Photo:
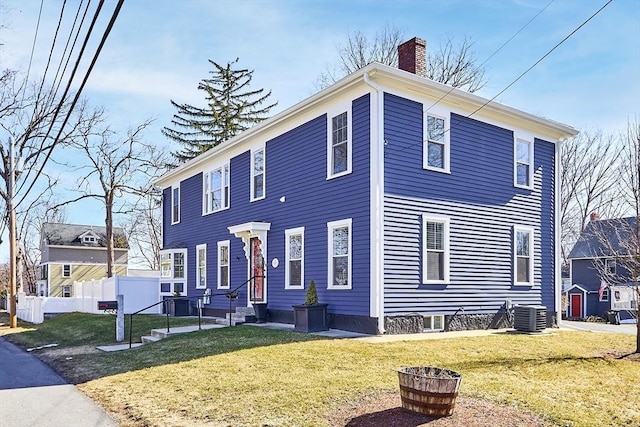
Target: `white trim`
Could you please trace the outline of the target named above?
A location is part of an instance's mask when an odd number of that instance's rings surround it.
[[[352,120],[352,102],[350,99],[347,103],[343,103],[327,111],[327,180],[333,179],[342,176],[347,175],[352,173],[352,164],[353,160],[352,147],[353,145],[352,130],[353,125]],[[346,170],[333,174],[333,146],[332,135],[333,131],[332,124],[332,119],[344,113],[347,115],[347,166]]]
[[[370,316],[378,319],[378,333],[384,334],[385,330],[384,317],[384,212],[384,149],[385,145],[384,134],[384,92],[382,88],[370,80],[369,75],[365,72],[364,77],[365,83],[372,87],[375,92],[371,97],[370,112],[370,204]]]
[[[264,144],[261,146],[251,150],[250,173],[250,202],[261,200],[266,197],[266,148]],[[255,155],[262,150],[263,163],[262,174],[262,196],[258,197],[254,197],[255,195],[255,188],[254,184],[255,172]]]
[[[180,184],[171,186],[171,225],[176,224],[180,222],[180,207],[181,197]],[[177,212],[173,210],[176,203],[174,199],[175,194],[175,190],[177,190]]]
[[[422,284],[448,284],[450,281],[450,218],[446,216],[427,214],[422,214],[422,279]],[[443,251],[444,255],[443,276],[442,280],[428,280],[427,267],[427,226],[426,228],[428,222],[443,223]]]
[[[518,225],[513,225],[512,248],[512,255],[513,277],[513,286],[534,286],[535,241],[535,232],[534,227]],[[517,235],[520,231],[529,235],[529,263],[528,270],[529,282],[518,282],[517,277],[518,272],[517,265]]]
[[[61,266],[61,278],[71,278],[73,274],[73,268],[72,264],[68,263],[62,263]],[[68,266],[69,268],[69,273],[67,274],[65,274],[65,267]]]
[[[514,133],[513,156],[513,174],[514,172],[513,181],[514,187],[531,190],[534,189],[534,170],[535,166],[534,155],[534,141],[520,137]],[[517,180],[518,179],[517,174],[518,159],[517,158],[517,147],[519,142],[528,144],[529,149],[528,152],[529,159],[528,168],[528,185],[519,184]]]
[[[423,169],[433,171],[444,173],[450,173],[450,112],[439,112],[435,113],[431,111],[425,111],[423,114]],[[443,167],[441,168],[428,165],[428,146],[430,142],[428,131],[428,117],[432,117],[443,121],[443,142],[435,141],[433,142],[443,146]]]
[[[353,278],[352,275],[353,268],[352,261],[352,218],[342,220],[327,222],[327,234],[328,250],[327,269],[328,273],[327,278],[327,289],[344,290],[348,290],[352,289]],[[334,280],[333,271],[333,230],[337,228],[344,228],[345,226],[348,230],[347,253],[348,270],[347,273],[347,280],[346,284],[341,286],[332,284]]]
[[[557,313],[556,318],[556,323],[560,326],[562,322],[562,274],[562,267],[561,230],[560,204],[561,184],[561,161],[560,163],[562,141],[555,145],[554,156],[554,218],[554,256],[555,260],[554,265],[554,300],[555,306],[553,311]],[[570,283],[572,283],[572,263],[569,259],[569,271]]]
[[[62,249],[71,249],[90,250],[94,250],[92,251],[99,250],[106,251],[106,247],[102,246],[98,247],[92,246],[88,246],[76,245],[78,246],[70,245],[45,245],[49,248]],[[114,251],[121,251],[128,252],[130,248],[114,248]]]
[[[230,289],[230,240],[226,240],[222,241],[218,241],[217,244],[216,269],[217,285],[217,289]],[[227,268],[227,285],[225,286],[221,285],[222,279],[220,271],[222,266],[220,262],[221,258],[221,248],[226,246],[227,250],[228,261]]]
[[[196,246],[196,262],[195,266],[196,270],[196,278],[195,289],[206,289],[207,285],[207,244],[200,244]],[[201,250],[204,250],[204,277],[201,276],[200,265],[201,258],[200,253]],[[204,283],[202,286],[200,283],[204,278]]]
[[[185,248],[177,248],[175,249],[164,249],[160,251],[161,263],[160,267],[161,275],[159,279],[159,284],[165,283],[169,283],[171,288],[171,292],[164,292],[160,291],[160,295],[173,295],[175,291],[175,285],[178,283],[184,285],[180,295],[186,296],[188,291],[187,280],[188,282],[188,250]],[[179,253],[183,254],[183,277],[175,277],[175,253]],[[170,259],[169,264],[170,272],[170,276],[162,276],[162,255],[170,254]]]
[[[285,289],[304,289],[305,279],[304,273],[305,255],[304,237],[305,227],[297,227],[299,228],[289,229],[285,230]],[[289,238],[294,235],[301,235],[301,267],[300,271],[301,279],[301,285],[290,285],[290,253]]]
[[[267,233],[270,229],[271,223],[259,222],[248,222],[241,224],[227,227],[231,234],[234,234],[236,238],[241,238],[244,244],[244,251],[247,260],[250,260],[250,247],[249,245],[251,237],[259,237],[262,242],[261,244],[261,248],[266,261],[266,239]]]

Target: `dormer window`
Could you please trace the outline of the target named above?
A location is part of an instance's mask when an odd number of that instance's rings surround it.
[[[89,243],[91,244],[96,243],[96,238],[93,236],[85,236],[82,238],[82,242],[85,243]]]
[[[99,241],[99,237],[92,231],[87,231],[78,237],[78,240],[83,244],[96,245]]]

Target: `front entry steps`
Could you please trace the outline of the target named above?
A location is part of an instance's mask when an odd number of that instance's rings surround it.
[[[254,323],[256,318],[255,317],[255,312],[253,307],[236,307],[235,312],[231,313],[231,325],[234,326],[238,324],[249,323]],[[225,319],[216,319],[216,323],[219,323],[228,326],[229,324],[229,318],[230,314],[226,313]]]

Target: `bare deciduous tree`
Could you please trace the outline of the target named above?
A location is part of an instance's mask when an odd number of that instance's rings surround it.
[[[566,257],[587,223],[591,212],[598,212],[607,217],[613,218],[620,214],[619,205],[613,202],[619,197],[615,170],[618,159],[616,155],[617,144],[613,136],[604,136],[601,131],[581,133],[570,139],[562,145],[561,161],[561,195],[560,210],[562,234],[562,248],[563,260],[566,264]]]
[[[333,65],[327,65],[325,71],[317,78],[316,89],[323,89],[336,82],[343,77],[358,70],[373,62],[379,62],[386,65],[397,67],[398,63],[398,46],[406,39],[403,31],[391,25],[387,25],[371,38],[359,31],[349,34],[345,45],[336,46],[338,59]],[[473,44],[469,38],[465,37],[458,45],[450,38],[436,49],[432,51],[427,47],[427,77],[431,79],[472,93],[478,91],[486,85],[484,68],[479,64],[472,49]]]
[[[637,320],[636,352],[640,354],[640,297],[640,132],[640,122],[629,123],[626,131],[621,138],[619,161],[614,173],[618,181],[619,201],[633,216],[625,218],[609,220],[601,224],[593,224],[592,228],[601,246],[599,249],[602,253],[594,264],[600,275],[610,284],[614,284],[631,286],[635,293],[636,308],[635,315]],[[608,258],[615,260],[616,270],[612,271],[604,260]]]
[[[137,262],[153,270],[158,270],[160,267],[160,251],[162,244],[161,236],[162,222],[161,202],[162,202],[160,191],[151,187],[141,198],[133,210],[124,220],[121,224],[129,237],[129,241],[133,250],[134,255],[129,257],[130,261]]]
[[[81,195],[66,203],[72,203],[89,197],[101,201],[105,209],[106,242],[107,254],[107,277],[113,276],[114,254],[114,238],[113,233],[114,215],[132,213],[139,197],[145,195],[149,190],[149,183],[159,172],[161,166],[165,164],[162,154],[152,146],[142,141],[142,133],[151,124],[151,120],[146,120],[135,128],[128,131],[126,137],[122,138],[107,125],[96,132],[97,127],[95,123],[86,130],[71,146],[82,152],[89,163],[75,169],[82,174],[78,184]],[[129,196],[133,196],[133,201]]]

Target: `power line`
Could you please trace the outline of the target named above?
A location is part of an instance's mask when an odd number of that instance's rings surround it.
[[[471,117],[511,87],[525,75],[541,62],[561,45],[578,31],[597,15],[614,0],[608,0],[605,4],[563,39],[531,66],[521,74],[501,91],[478,108],[466,117]]]
[[[67,122],[70,117],[73,110],[88,79],[92,70],[105,43],[107,38],[111,31],[118,15],[125,0],[118,0],[118,3],[113,13],[90,65],[80,86],[73,100],[66,117],[60,128],[59,132],[47,154],[44,161],[39,169],[37,174],[29,187],[20,200],[16,205],[17,208],[24,200],[35,184],[42,172],[45,165],[49,159],[54,148],[58,141]],[[95,17],[97,20],[97,16],[105,0],[101,0],[98,10]],[[92,23],[92,27],[95,22],[95,18]],[[83,45],[83,51],[86,45],[87,44]],[[77,68],[77,63],[74,72]]]

